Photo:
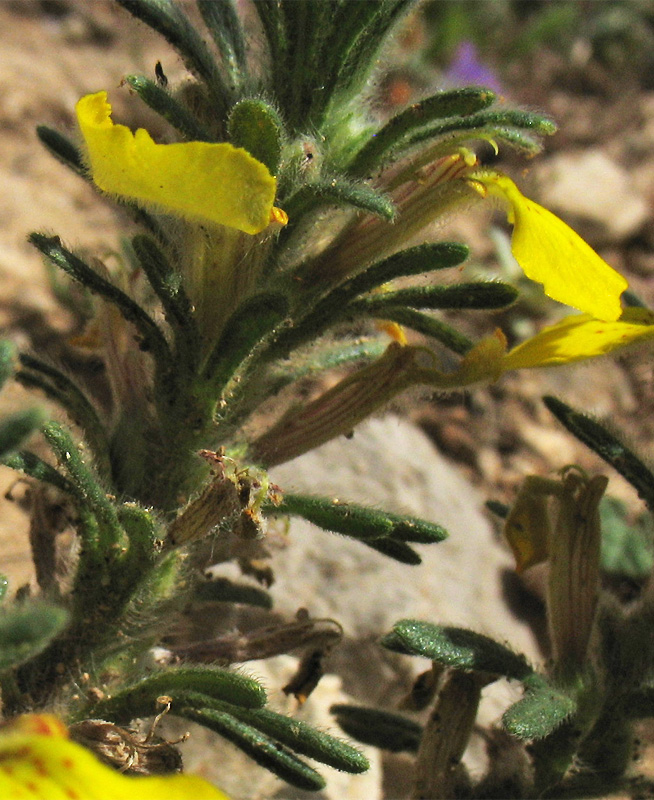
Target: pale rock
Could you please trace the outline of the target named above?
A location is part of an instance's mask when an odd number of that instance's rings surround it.
[[[484,500],[452,464],[439,454],[421,429],[397,416],[370,420],[356,428],[353,440],[337,439],[272,471],[272,479],[285,490],[325,495],[420,517],[444,526],[450,537],[437,545],[415,545],[424,562],[416,567],[400,564],[347,537],[330,534],[296,517],[291,523],[288,547],[274,556],[273,564],[276,580],[272,590],[276,610],[292,615],[302,603],[314,617],[333,616],[343,625],[348,636],[362,637],[385,634],[400,618],[411,617],[435,622],[468,626],[535,656],[536,650],[531,632],[514,618],[502,600],[500,578],[503,570],[511,567],[511,556],[494,534],[482,509]]]
[[[501,575],[512,563],[506,548],[498,541],[482,511],[483,499],[453,465],[440,455],[423,432],[405,419],[389,416],[359,425],[352,440],[338,439],[272,471],[272,480],[288,491],[320,494],[421,517],[445,526],[450,535],[443,543],[417,547],[424,561],[418,568],[400,564],[349,538],[328,533],[298,518],[291,521],[288,546],[272,558],[276,581],[271,590],[277,611],[291,617],[301,605],[314,617],[333,617],[344,626],[351,661],[340,661],[338,667],[350,686],[364,687],[356,702],[383,705],[392,695],[398,676],[388,675],[381,649],[373,641],[390,630],[395,622],[408,617],[439,623],[467,627],[493,637],[537,662],[540,654],[530,629],[511,614],[502,598]],[[485,690],[478,721],[482,725],[496,724],[505,709],[520,696],[516,687],[500,681]],[[486,761],[482,738],[475,737],[464,759],[472,774],[481,775]],[[406,658],[406,669],[414,676],[430,667],[427,660]]]
[[[648,219],[648,205],[629,176],[628,172],[599,149],[593,149],[580,152],[561,152],[539,166],[536,173],[539,190],[538,199],[540,203],[567,220],[577,218],[581,221],[591,224],[599,236],[603,236],[610,240],[622,240],[636,233]]]

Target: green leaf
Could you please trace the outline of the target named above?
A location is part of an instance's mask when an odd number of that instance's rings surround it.
[[[363,540],[362,543],[374,550],[401,563],[412,566],[417,566],[421,564],[422,560],[420,556],[414,549],[404,542],[389,538],[384,539],[370,540]]]
[[[74,279],[117,307],[124,318],[135,325],[143,340],[143,347],[151,352],[157,366],[160,379],[170,378],[174,370],[173,360],[166,339],[156,323],[134,300],[101,276],[81,259],[63,246],[58,236],[48,236],[33,232],[28,239],[42,254]]]
[[[288,747],[295,752],[318,761],[341,771],[357,774],[367,771],[370,765],[366,757],[358,749],[343,741],[315,728],[301,720],[271,711],[265,708],[253,710],[237,707],[228,703],[213,701],[197,693],[186,692],[178,698],[182,704],[201,710],[207,708],[224,712]]]
[[[261,766],[267,769],[293,786],[310,791],[318,791],[325,787],[325,781],[318,773],[291,753],[276,741],[249,725],[235,718],[229,713],[212,709],[197,709],[183,706],[175,710],[178,715],[207,727],[232,742]]]
[[[649,509],[654,512],[654,475],[639,457],[603,425],[590,417],[574,409],[555,397],[545,396],[542,401],[554,415],[573,435],[619,472],[636,490]]]
[[[523,681],[527,677],[533,673],[524,656],[515,653],[493,639],[466,629],[439,626],[429,623],[412,620],[402,620],[395,625],[391,633],[382,638],[381,644],[388,649],[401,653],[426,657],[444,666],[463,670],[489,673]]]
[[[95,408],[81,388],[67,375],[56,367],[28,354],[20,354],[20,363],[23,368],[16,373],[16,380],[26,386],[40,388],[66,411],[72,421],[82,429],[84,437],[92,452],[99,472],[107,480],[111,474],[111,467],[107,434]]]
[[[0,340],[0,388],[2,388],[6,382],[13,374],[15,369],[16,351],[14,345],[10,342],[6,340]]]
[[[262,686],[255,680],[237,672],[206,666],[189,666],[166,669],[146,677],[136,683],[118,690],[110,697],[100,701],[81,712],[80,719],[90,711],[96,716],[124,723],[139,717],[150,716],[156,707],[156,697],[166,694],[175,697],[178,692],[195,691],[212,698],[240,706],[255,708],[263,706],[266,701],[266,693]]]
[[[56,159],[82,177],[87,177],[87,171],[81,151],[72,141],[56,130],[44,125],[39,125],[36,129],[37,136],[41,142],[46,148]]]
[[[3,608],[0,612],[0,672],[25,662],[43,651],[46,647],[66,626],[69,616],[65,609],[40,603],[16,605],[10,608]]]
[[[491,90],[478,87],[467,87],[441,92],[412,104],[406,109],[395,116],[371,137],[357,154],[347,169],[350,174],[364,176],[377,167],[383,159],[405,136],[435,120],[452,117],[463,117],[482,110],[494,102],[496,96]]]
[[[287,213],[291,224],[295,224],[299,219],[310,212],[314,212],[322,206],[333,205],[338,207],[351,206],[359,210],[373,214],[387,220],[392,221],[395,216],[395,208],[393,203],[387,196],[365,184],[343,179],[339,177],[329,178],[322,178],[317,181],[304,185],[284,203],[284,209]]]
[[[326,294],[303,318],[294,321],[294,325],[279,335],[270,352],[270,358],[284,356],[294,349],[316,338],[330,326],[341,320],[350,312],[352,302],[355,298],[397,278],[423,274],[427,272],[455,267],[465,260],[469,252],[467,246],[457,243],[443,242],[435,244],[425,244],[404,250],[370,266],[363,272],[347,280]]]
[[[330,711],[334,714],[339,725],[348,735],[362,743],[393,752],[404,752],[417,753],[423,730],[420,724],[404,716],[361,706],[345,705],[338,704],[331,707]]]
[[[628,522],[628,512],[625,504],[613,497],[603,497],[599,507],[602,531],[601,554],[601,567],[604,572],[620,575],[639,581],[645,580],[650,574],[654,565],[654,524],[650,514],[643,514],[633,522]]]
[[[198,0],[197,5],[205,23],[221,55],[223,66],[229,77],[230,81],[236,89],[247,75],[245,35],[238,16],[233,0]]]
[[[231,142],[234,146],[244,148],[255,158],[266,166],[272,175],[277,175],[279,166],[283,136],[283,129],[282,122],[277,112],[267,103],[258,99],[242,99],[230,111],[228,129]]]
[[[54,421],[50,421],[42,427],[45,438],[60,462],[66,470],[70,479],[77,489],[76,497],[83,498],[83,502],[100,523],[98,547],[102,553],[106,553],[108,558],[110,553],[117,554],[116,548],[121,544],[123,533],[114,504],[100,485],[96,477],[83,460],[76,444],[66,429]]]
[[[504,714],[502,718],[503,725],[509,733],[523,740],[542,739],[554,731],[575,713],[577,705],[573,698],[556,690],[538,676],[534,676],[534,680],[526,682],[526,694],[522,699],[510,707]]]
[[[14,470],[21,472],[39,481],[51,484],[67,494],[78,497],[78,492],[74,484],[61,473],[39,457],[28,451],[19,451],[4,457],[2,463]]]
[[[188,68],[204,80],[211,92],[216,117],[219,121],[224,118],[227,106],[233,90],[224,79],[211,52],[180,6],[172,0],[116,0],[118,4],[159,33],[179,52]]]
[[[212,394],[216,395],[223,389],[237,370],[244,362],[252,360],[263,339],[284,320],[288,312],[288,301],[283,294],[263,293],[254,296],[241,305],[226,323],[224,331],[209,357],[203,371],[203,378],[211,387]]]
[[[272,598],[268,593],[257,587],[251,585],[235,583],[225,578],[215,578],[201,583],[195,587],[192,597],[193,602],[224,602],[245,604],[265,608],[272,608]]]
[[[203,128],[195,116],[166,90],[150,79],[141,75],[129,75],[125,77],[125,81],[151,109],[157,113],[188,140],[193,141],[215,142],[216,138]]]
[[[8,453],[17,449],[30,434],[34,432],[43,422],[44,416],[43,412],[37,408],[30,408],[5,416],[0,422],[0,458],[6,459]]]
[[[408,306],[413,308],[444,309],[493,309],[504,308],[514,302],[518,295],[517,289],[509,285],[497,282],[477,282],[447,286],[435,286],[415,287],[388,292],[357,300],[350,304],[350,310],[364,311],[373,315],[382,315],[386,307]]]
[[[401,515],[326,497],[285,493],[280,505],[268,504],[263,509],[268,514],[287,514],[300,516],[322,528],[363,540],[389,538],[398,540],[425,543],[439,542],[447,537],[447,532],[439,525],[417,518]]]
[[[491,139],[495,136],[515,135],[517,138],[523,130],[541,136],[554,134],[557,126],[549,119],[540,114],[511,109],[507,110],[497,110],[491,109],[473,115],[434,122],[407,136],[402,143],[402,151],[427,141],[452,137],[473,139],[478,138]]]
[[[440,320],[407,307],[400,306],[384,308],[384,320],[392,321],[404,326],[424,335],[435,339],[454,352],[460,355],[464,355],[474,347],[474,342],[466,336]]]
[[[164,252],[151,237],[144,235],[137,235],[130,240],[134,254],[162,305],[167,320],[174,332],[178,358],[177,373],[193,373],[200,347],[200,339],[192,304],[184,289],[181,274],[172,267]]]

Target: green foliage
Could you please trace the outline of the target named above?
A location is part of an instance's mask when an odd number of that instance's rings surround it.
[[[268,168],[272,175],[277,175],[281,154],[283,131],[281,119],[272,107],[263,101],[255,99],[243,99],[234,105],[230,112],[228,126],[230,140],[235,146],[242,147]]]
[[[267,513],[297,515],[303,517],[319,527],[366,541],[389,538],[401,542],[407,541],[426,544],[442,541],[448,535],[441,526],[416,518],[396,514],[327,498],[286,493],[279,504],[268,504]]]
[[[547,407],[574,436],[595,452],[622,475],[636,490],[651,511],[654,511],[654,475],[639,457],[603,425],[589,416],[574,409],[555,397],[547,396],[542,399]]]
[[[40,602],[13,606],[9,608],[5,607],[0,612],[0,674],[25,662],[42,652],[54,638],[64,630],[70,617],[65,609]]]
[[[543,739],[554,731],[573,715],[577,707],[573,698],[555,689],[539,676],[535,675],[524,682],[526,689],[525,697],[513,705],[504,713],[502,720],[503,725],[508,732],[520,739],[529,740]]]
[[[428,623],[411,620],[403,620],[395,624],[392,632],[382,639],[382,645],[388,649],[396,652],[426,657],[439,664],[460,670],[470,670],[524,681],[533,672],[523,656],[517,654],[490,638],[466,629],[438,626]]]
[[[607,573],[642,581],[648,577],[654,566],[654,522],[649,514],[640,515],[636,520],[628,520],[625,504],[615,498],[605,498],[600,507],[602,522],[602,544],[601,559],[602,569]]]
[[[143,678],[136,683],[122,688],[107,699],[100,701],[92,706],[92,713],[101,718],[109,718],[126,723],[136,718],[150,715],[155,708],[157,697],[164,695],[175,697],[177,693],[187,691],[200,693],[210,699],[223,700],[237,706],[248,708],[258,708],[266,703],[266,693],[262,686],[253,679],[239,673],[217,668],[202,666],[190,666],[167,669]],[[87,709],[82,713],[89,713]]]
[[[349,735],[360,742],[393,752],[406,752],[415,753],[418,749],[423,730],[421,725],[407,717],[366,707],[338,704],[331,707],[331,712],[342,729]]]

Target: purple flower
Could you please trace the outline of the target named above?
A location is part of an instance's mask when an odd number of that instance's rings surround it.
[[[487,66],[480,61],[476,46],[473,42],[463,40],[459,45],[451,62],[444,75],[445,81],[454,86],[463,86],[470,85],[483,86],[491,89],[498,93],[502,93],[503,89],[497,75]]]

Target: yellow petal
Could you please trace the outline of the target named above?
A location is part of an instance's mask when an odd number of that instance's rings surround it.
[[[536,491],[532,487],[539,488],[536,483],[539,479],[534,476],[528,476],[525,481],[505,521],[504,530],[505,537],[513,553],[516,563],[516,572],[521,573],[528,568],[542,562],[547,559],[550,534],[550,522],[548,508],[548,498],[546,494]]]
[[[545,293],[553,299],[588,313],[597,319],[613,321],[618,319],[621,313],[620,296],[628,285],[627,281],[594,252],[568,225],[546,209],[525,197],[508,177],[496,172],[474,173],[471,179],[486,189],[488,193],[500,197],[510,204],[509,220],[514,226],[512,241],[513,254],[528,278],[543,284]]]
[[[537,367],[557,366],[604,355],[637,341],[654,337],[654,314],[648,310],[637,308],[627,308],[619,320],[612,322],[601,321],[587,314],[573,315],[552,326],[546,328],[536,335],[516,347],[505,356],[503,363],[503,370]]]
[[[127,777],[103,764],[89,751],[66,738],[66,729],[56,718],[49,715],[28,715],[18,718],[0,729],[0,797],[9,800],[134,800],[163,800],[229,800],[224,794],[199,777],[183,775],[147,777]]]
[[[452,378],[459,382],[452,385],[468,385],[483,381],[496,381],[503,371],[503,365],[506,352],[506,338],[500,329],[496,329],[494,334],[478,342],[463,358],[456,372],[452,374]]]
[[[282,221],[272,209],[277,183],[266,167],[243,149],[224,143],[193,142],[166,144],[156,144],[145,129],[138,129],[135,134],[126,126],[114,124],[111,119],[111,106],[107,101],[107,93],[103,91],[81,98],[76,105],[78,122],[86,144],[88,159],[94,182],[105,192],[140,201],[163,211],[193,219],[221,224],[251,234],[259,233],[267,227],[271,220]]]

